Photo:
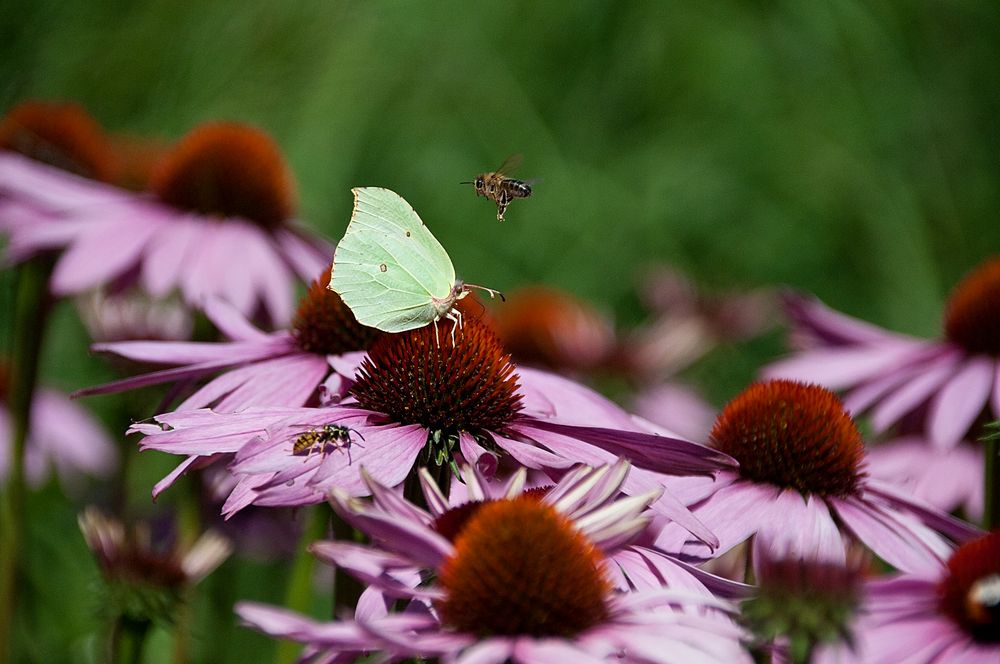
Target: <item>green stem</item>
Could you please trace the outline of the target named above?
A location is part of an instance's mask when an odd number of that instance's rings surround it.
[[[284,607],[302,613],[309,613],[312,603],[312,592],[313,570],[315,566],[315,559],[309,550],[309,545],[325,536],[328,530],[329,511],[325,505],[320,505],[310,509],[308,519],[303,530],[296,555],[288,581],[284,603]],[[290,641],[283,641],[278,644],[275,659],[276,664],[289,664],[297,660],[301,644]]]
[[[143,656],[145,641],[152,624],[146,620],[139,620],[123,615],[116,620],[112,629],[110,661],[114,664],[139,664],[144,661]]]
[[[0,664],[13,657],[12,626],[18,590],[19,556],[24,543],[23,521],[25,492],[24,475],[25,446],[30,426],[30,416],[45,328],[51,303],[47,286],[52,260],[49,256],[35,259],[22,265],[17,276],[16,297],[14,305],[10,392],[8,402],[13,428],[11,447],[9,476],[0,496],[0,539],[4,543],[0,548]]]
[[[985,466],[984,473],[984,528],[991,531],[1000,527],[1000,436],[992,436],[983,441]]]
[[[201,489],[201,474],[186,476],[179,497],[176,518],[179,548],[183,551],[189,550],[199,537],[201,530],[200,497]],[[190,660],[192,617],[195,588],[186,588],[182,602],[176,614],[173,629],[173,640],[172,663],[183,664]]]

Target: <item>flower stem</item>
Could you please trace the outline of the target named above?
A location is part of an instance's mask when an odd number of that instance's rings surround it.
[[[151,624],[148,620],[135,619],[121,614],[115,622],[112,630],[111,641],[111,656],[110,661],[114,664],[138,664],[143,661],[143,651],[146,638],[150,630]]]
[[[309,545],[327,534],[330,512],[325,505],[319,505],[309,510],[309,517],[302,532],[297,553],[289,576],[284,605],[286,608],[303,613],[309,613],[312,601],[312,587],[315,559],[309,550]],[[302,645],[291,641],[283,641],[278,644],[275,659],[276,664],[289,664],[297,660]]]
[[[13,430],[10,455],[9,476],[0,498],[0,538],[4,543],[0,550],[0,646],[0,662],[6,662],[12,655],[12,626],[18,589],[19,557],[24,543],[23,521],[25,492],[24,463],[25,445],[29,431],[31,410],[46,322],[51,303],[47,288],[48,277],[52,264],[52,257],[40,257],[25,263],[18,271],[14,308],[10,390],[8,401]]]

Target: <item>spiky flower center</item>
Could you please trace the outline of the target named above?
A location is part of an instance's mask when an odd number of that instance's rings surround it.
[[[277,146],[265,133],[251,126],[232,122],[202,124],[182,139],[155,168],[150,180],[150,189],[164,202],[175,207],[213,216],[245,218],[266,229],[277,229],[292,216],[294,205],[294,186],[291,174]]]
[[[377,330],[360,324],[349,307],[344,304],[340,296],[327,288],[330,278],[329,267],[316,281],[312,282],[307,293],[300,301],[292,326],[293,335],[299,347],[304,351],[326,355],[331,355],[366,349],[381,333]]]
[[[0,148],[17,152],[33,159],[86,178],[107,182],[111,181],[116,173],[114,151],[99,125],[78,105],[30,101],[21,104],[10,110],[0,122]]]
[[[977,641],[985,643],[1000,643],[1000,531],[993,531],[960,547],[949,560],[947,574],[939,584],[940,609],[966,631]]]
[[[961,346],[970,353],[980,353],[1000,356],[1000,255],[988,260],[963,279],[956,287],[950,297],[945,314],[945,333],[948,339]]]
[[[741,475],[746,479],[794,489],[805,495],[843,496],[855,493],[863,476],[860,470],[864,457],[863,442],[859,431],[835,394],[822,387],[782,379],[752,385],[729,403],[718,417],[711,433],[714,445],[739,461]]]
[[[373,343],[357,374],[357,380],[351,391],[361,406],[387,415],[395,421],[404,424],[420,424],[431,431],[476,433],[486,430],[502,430],[521,409],[521,396],[518,392],[518,378],[514,365],[492,331],[484,323],[466,317],[463,326],[453,328],[450,321],[438,322],[438,331],[431,325],[398,334],[383,335]]]
[[[608,614],[606,599],[611,589],[604,570],[604,558],[593,543],[575,528],[570,520],[549,505],[529,496],[483,504],[468,520],[455,541],[455,552],[440,569],[439,582],[445,591],[445,598],[437,604],[443,623],[456,630],[481,636],[504,635],[523,635],[537,637],[571,637],[605,620]]]

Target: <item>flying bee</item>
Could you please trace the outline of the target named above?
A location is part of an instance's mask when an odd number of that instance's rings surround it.
[[[350,465],[350,448],[354,444],[364,447],[358,443],[354,443],[350,433],[356,433],[361,440],[365,440],[360,432],[345,426],[333,424],[326,424],[321,427],[311,429],[300,434],[295,438],[292,448],[292,455],[309,458],[314,453],[325,456],[336,450],[347,450]]]
[[[474,184],[477,196],[483,196],[497,203],[497,220],[503,222],[506,208],[514,198],[527,198],[532,194],[531,181],[524,181],[508,177],[508,174],[516,170],[523,160],[523,155],[518,154],[509,156],[496,171],[478,175],[474,181],[467,181],[460,184]]]

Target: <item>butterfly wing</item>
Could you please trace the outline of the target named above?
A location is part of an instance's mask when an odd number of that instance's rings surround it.
[[[360,323],[388,332],[399,332],[423,326],[433,321],[436,315],[431,298],[447,298],[455,282],[454,268],[449,256],[409,204],[396,193],[384,188],[365,187],[353,189],[355,200],[351,221],[334,254],[332,277],[329,288],[339,294]]]

